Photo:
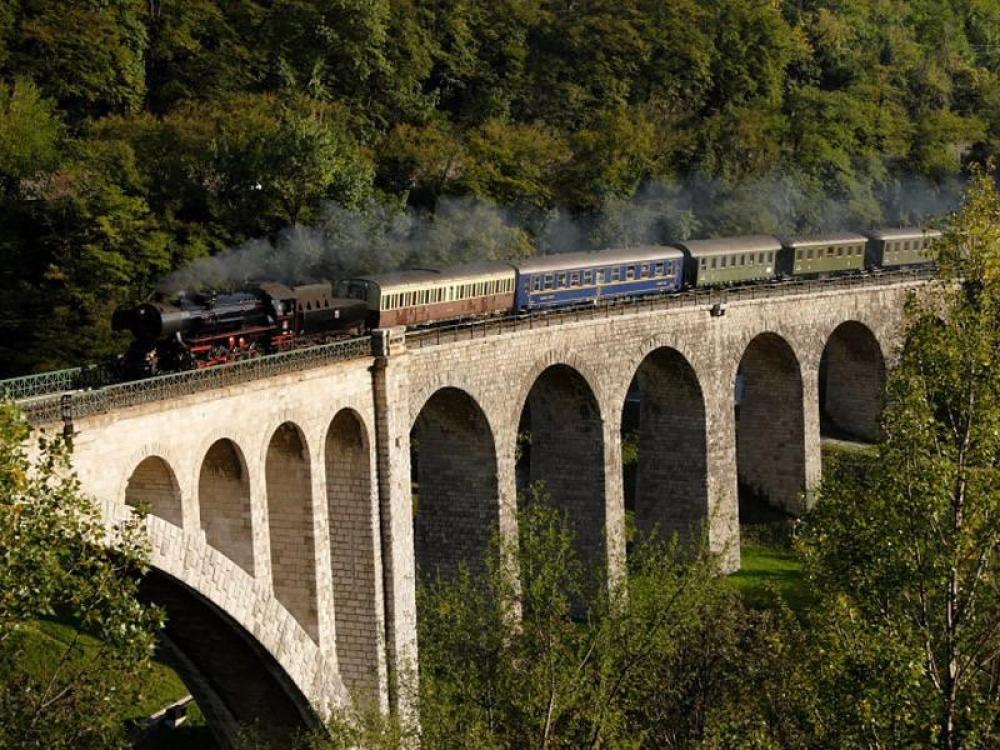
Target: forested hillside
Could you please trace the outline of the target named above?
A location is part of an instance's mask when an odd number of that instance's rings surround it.
[[[0,0],[0,376],[77,364],[118,350],[106,323],[115,304],[148,296],[166,276],[197,259],[250,243],[236,263],[203,263],[173,284],[279,268],[286,277],[329,276],[416,261],[429,262],[752,230],[784,231],[913,221],[950,205],[967,162],[983,160],[1000,149],[1000,8],[994,0],[576,0]]]

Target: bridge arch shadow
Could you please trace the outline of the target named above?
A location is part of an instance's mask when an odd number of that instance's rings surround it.
[[[420,410],[411,430],[411,466],[414,484],[414,548],[419,579],[426,582],[440,576],[451,576],[463,565],[476,572],[483,572],[490,540],[499,523],[499,509],[496,448],[492,429],[482,409],[472,396],[459,388],[445,387],[433,393]]]
[[[166,625],[160,636],[160,656],[176,670],[204,714],[217,743],[225,748],[238,746],[239,731],[247,728],[271,746],[288,747],[297,735],[318,724],[318,719],[304,696],[287,677],[279,664],[256,639],[221,609],[201,594],[166,572],[153,567],[140,584],[140,598],[161,607],[167,615]]]
[[[824,435],[857,439],[874,443],[878,438],[886,378],[886,364],[882,349],[872,330],[858,321],[847,321],[836,327],[829,337],[824,348],[819,367],[819,394],[821,414],[821,428]]]
[[[125,490],[125,503],[133,508],[145,504],[151,514],[180,528],[183,524],[182,500],[179,485],[174,471],[164,459],[154,454],[143,459],[130,474]]]
[[[769,332],[758,335],[749,342],[740,361],[733,385],[736,416],[736,440],[738,476],[743,496],[752,495],[788,512],[797,512],[800,508],[799,497],[806,485],[803,383],[800,364],[791,346],[779,335]]]
[[[201,525],[208,544],[217,549],[252,576],[254,571],[250,486],[246,462],[242,450],[231,440],[223,438],[214,442],[207,451],[201,463],[198,482],[198,497]]]
[[[326,498],[328,509],[338,665],[345,684],[355,701],[362,704],[377,702],[379,686],[379,612],[377,598],[375,544],[372,485],[369,434],[360,416],[352,409],[343,409],[336,414],[329,426],[325,444]]]
[[[291,422],[285,422],[275,430],[268,445],[265,463],[265,473],[272,582],[275,596],[291,613],[313,640],[318,642],[318,613],[316,567],[310,455],[305,438],[300,428]]]
[[[606,530],[607,526],[604,430],[599,404],[592,387],[578,370],[565,364],[553,364],[542,371],[531,386],[521,411],[518,430],[520,451],[518,471],[521,488],[520,499],[530,501],[530,493],[525,492],[527,484],[543,483],[553,505],[565,514],[574,532],[577,554],[584,565],[595,574],[607,568]]]
[[[645,357],[636,370],[623,405],[622,424],[626,510],[633,511],[637,531],[646,535],[654,531],[665,535],[694,533],[707,518],[709,507],[708,494],[706,420],[705,404],[701,386],[693,367],[681,353],[671,347],[655,349]]]

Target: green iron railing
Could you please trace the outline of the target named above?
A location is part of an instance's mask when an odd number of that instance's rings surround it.
[[[372,356],[372,337],[365,336],[356,338],[244,360],[207,368],[163,375],[136,381],[117,383],[97,387],[71,388],[71,417],[76,418],[109,412],[118,409],[167,399],[323,365],[337,361]],[[63,397],[65,391],[20,399],[18,403],[30,422],[37,425],[57,422],[65,416],[67,407]]]

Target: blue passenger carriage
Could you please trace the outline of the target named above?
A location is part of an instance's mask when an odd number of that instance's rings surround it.
[[[582,252],[533,257],[514,264],[518,272],[518,278],[515,305],[518,310],[529,310],[596,302],[603,300],[679,290],[683,284],[683,253],[673,247],[657,246],[643,246],[628,248],[612,249],[594,253]]]

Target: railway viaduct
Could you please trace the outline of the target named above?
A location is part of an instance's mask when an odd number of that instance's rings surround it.
[[[223,743],[240,723],[256,720],[277,737],[347,702],[404,703],[392,688],[395,676],[412,674],[418,662],[416,584],[419,578],[480,561],[492,532],[516,532],[519,486],[538,479],[575,525],[580,555],[613,577],[625,560],[626,494],[638,527],[685,533],[703,523],[727,570],[739,567],[738,483],[795,513],[820,475],[821,416],[844,432],[874,438],[887,362],[899,343],[905,298],[924,281],[905,277],[766,287],[721,296],[698,295],[414,333],[382,331],[367,339],[134,384],[80,392],[62,410],[74,434],[74,465],[85,490],[99,500],[109,522],[124,518],[139,501],[148,505],[153,568],[145,593],[168,610],[166,647]],[[634,492],[624,492],[621,454],[623,414],[630,411],[641,449]],[[59,431],[59,395],[24,402],[28,415],[40,429]]]

